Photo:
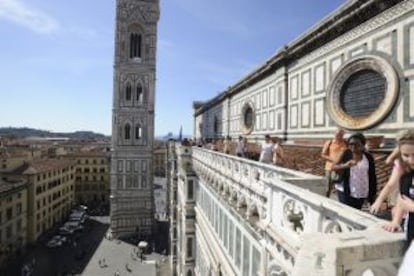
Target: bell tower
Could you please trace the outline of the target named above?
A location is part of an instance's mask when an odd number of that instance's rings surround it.
[[[151,235],[154,221],[153,184],[152,162],[153,154],[156,64],[157,25],[159,18],[159,0],[116,0],[116,17],[113,95],[111,165],[111,226],[112,234],[116,237],[132,235],[138,235],[144,239]]]

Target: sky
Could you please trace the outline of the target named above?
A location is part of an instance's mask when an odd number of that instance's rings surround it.
[[[113,76],[115,13],[115,0],[0,0],[0,127],[29,127],[58,132],[67,132],[86,130],[111,135]],[[177,135],[181,126],[184,134],[193,134],[193,117],[192,102],[209,100],[235,83],[272,55],[280,48],[293,40],[346,1],[342,0],[160,0],[161,17],[158,26],[156,97],[155,116],[155,135],[159,136],[172,132]]]

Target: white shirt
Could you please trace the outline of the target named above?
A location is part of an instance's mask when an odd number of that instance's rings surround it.
[[[272,155],[273,145],[274,144],[270,143],[263,142],[261,152],[259,161],[265,163],[271,163],[272,161]]]
[[[239,140],[238,142],[237,140],[236,149],[236,154],[238,154],[238,153],[243,155],[244,153],[245,147],[244,142]]]
[[[354,198],[367,198],[369,193],[369,164],[368,160],[363,153],[361,160],[355,165],[350,168],[350,176],[349,181],[350,191],[350,195]]]

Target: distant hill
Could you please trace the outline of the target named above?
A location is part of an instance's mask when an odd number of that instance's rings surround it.
[[[51,132],[49,131],[30,128],[25,127],[21,128],[9,127],[0,127],[0,136],[12,136],[21,138],[32,137],[60,137],[58,138],[64,137],[72,139],[85,140],[90,140],[94,139],[101,140],[109,137],[102,134],[89,131],[80,131],[64,133],[62,132]]]

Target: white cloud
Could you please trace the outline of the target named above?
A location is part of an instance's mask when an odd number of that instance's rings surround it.
[[[43,34],[47,34],[52,33],[58,29],[58,22],[53,18],[43,12],[28,6],[20,0],[0,0],[0,19],[4,19],[15,23],[25,27],[37,33]]]

